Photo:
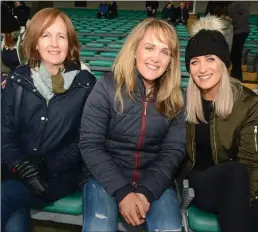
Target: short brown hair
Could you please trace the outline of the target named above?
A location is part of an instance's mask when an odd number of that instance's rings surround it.
[[[72,61],[76,63],[80,63],[80,58],[79,54],[80,48],[79,41],[70,18],[65,14],[57,9],[53,8],[45,8],[36,13],[31,20],[27,29],[26,28],[26,32],[23,44],[23,48],[25,56],[28,60],[28,64],[33,68],[39,65],[41,59],[39,54],[36,48],[39,39],[47,28],[53,24],[59,16],[64,22],[67,28],[68,42],[68,54],[65,61],[65,66],[67,61]]]

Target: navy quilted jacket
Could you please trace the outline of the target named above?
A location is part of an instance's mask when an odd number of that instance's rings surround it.
[[[178,170],[185,155],[185,142],[186,136],[185,131],[184,112],[182,111],[175,119],[171,120],[165,117],[155,109],[155,101],[147,101],[145,98],[145,89],[141,77],[137,77],[137,87],[134,93],[134,100],[132,100],[124,94],[124,109],[122,114],[117,113],[115,109],[115,81],[111,75],[98,80],[87,100],[82,117],[80,145],[81,153],[84,161],[91,174],[112,197],[118,191],[129,185],[133,187],[133,192],[142,187],[148,190],[154,199],[158,199],[169,186]]]

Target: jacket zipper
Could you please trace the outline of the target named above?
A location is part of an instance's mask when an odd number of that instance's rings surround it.
[[[193,163],[191,169],[188,171],[191,172],[195,165],[195,149],[194,145],[195,137],[195,127],[193,130],[193,134],[191,144],[192,151],[193,157]]]
[[[258,130],[258,126],[254,126],[254,139],[255,151],[258,152],[258,145],[257,140]]]
[[[135,156],[136,161],[135,163],[135,167],[133,177],[132,187],[135,188],[133,189],[137,188],[137,185],[139,177],[139,173],[138,169],[140,165],[140,151],[139,151],[143,143],[144,135],[145,137],[146,128],[147,110],[148,103],[149,102],[145,101],[143,103],[144,108],[142,114],[141,119],[140,134],[137,146],[137,150]]]

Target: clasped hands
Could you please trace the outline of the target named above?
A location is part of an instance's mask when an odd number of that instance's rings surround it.
[[[139,193],[129,193],[119,204],[119,211],[122,215],[127,223],[136,226],[144,223],[148,212],[150,207],[150,204],[147,199],[143,194]]]

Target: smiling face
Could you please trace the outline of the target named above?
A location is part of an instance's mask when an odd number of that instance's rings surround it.
[[[49,70],[53,69],[53,65],[57,69],[62,66],[67,56],[68,52],[68,38],[67,29],[65,24],[63,20],[59,17],[57,17],[54,23],[47,28],[39,39],[37,46],[37,49],[42,60],[50,72],[52,72]]]
[[[156,38],[155,34],[152,30],[148,29],[145,33],[144,37],[143,38],[140,42],[136,51],[136,66],[141,75],[143,76],[145,83],[148,83],[150,85],[166,71],[171,60],[171,52],[167,43],[162,42]],[[166,41],[162,35],[160,35],[162,41]]]
[[[205,56],[201,56],[192,58],[190,61],[190,72],[191,76],[196,84],[201,90],[203,94],[205,99],[209,100],[213,100],[218,90],[220,81],[222,77],[223,69],[222,62],[217,56],[213,55],[207,55]]]

